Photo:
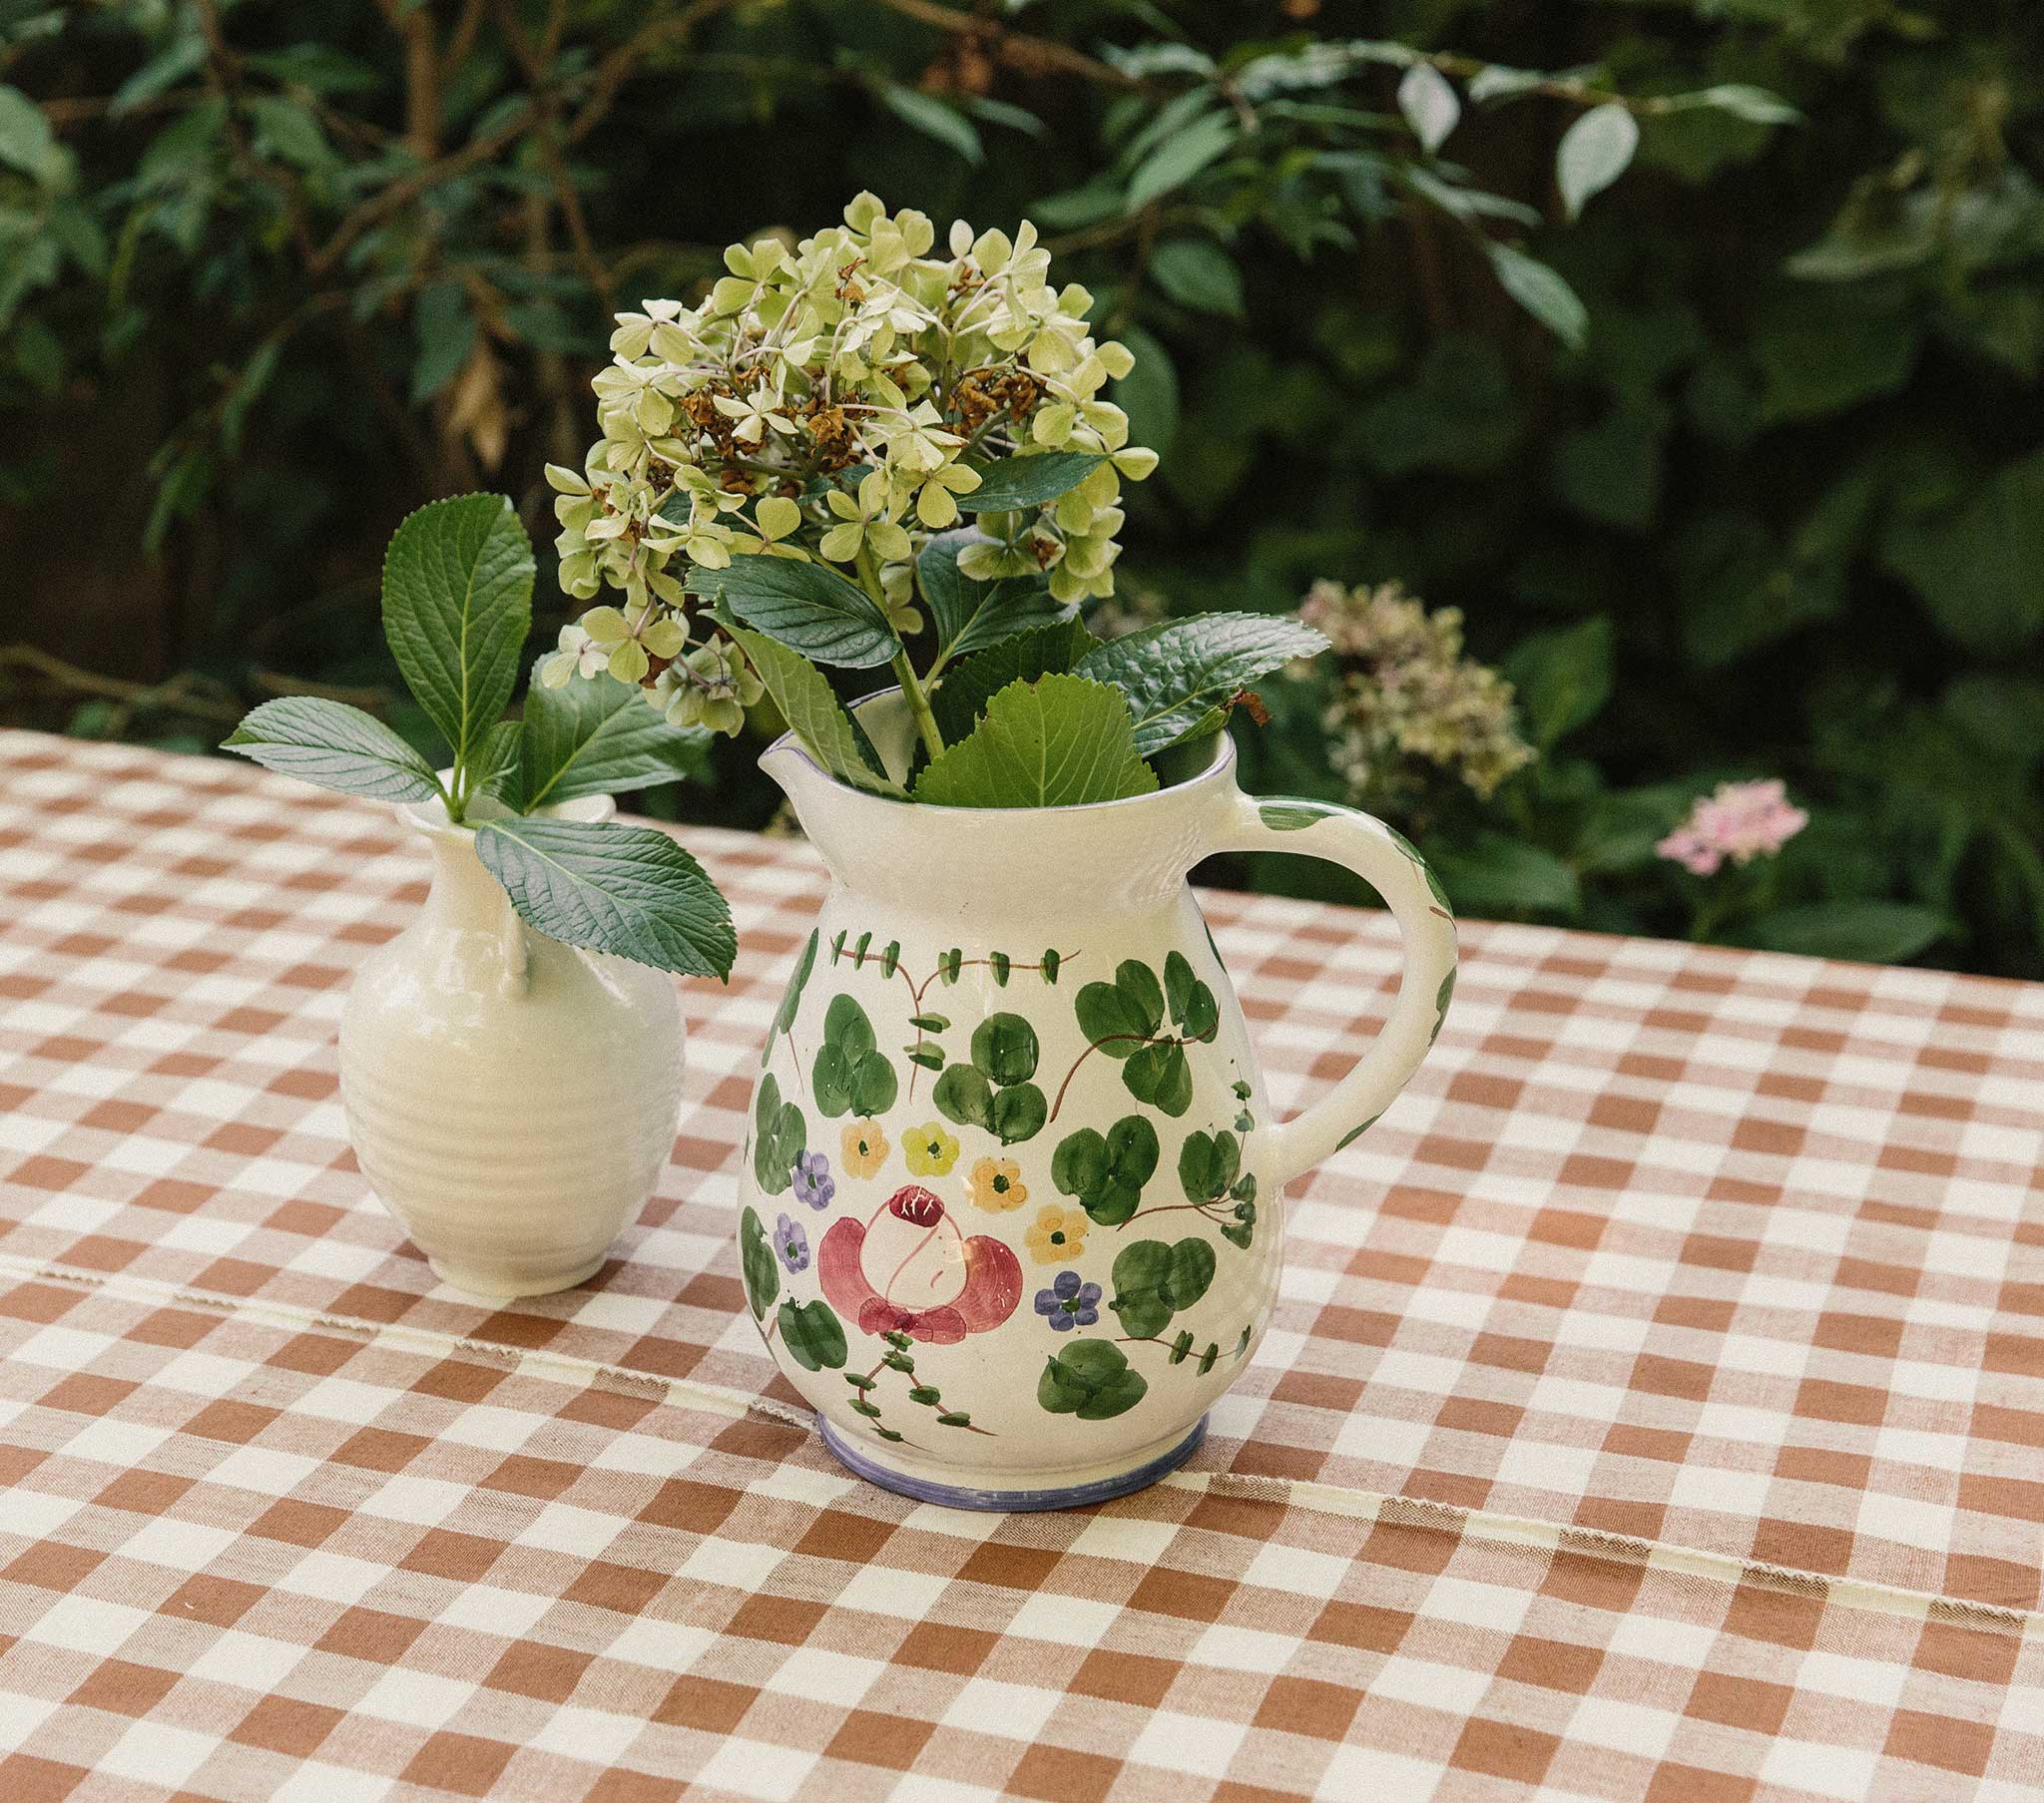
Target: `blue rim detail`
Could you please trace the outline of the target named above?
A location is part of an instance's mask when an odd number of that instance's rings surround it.
[[[824,1446],[852,1473],[882,1488],[922,1502],[966,1510],[1012,1512],[1035,1512],[1082,1507],[1108,1501],[1147,1487],[1180,1466],[1202,1444],[1208,1425],[1204,1415],[1185,1439],[1162,1456],[1128,1472],[1086,1484],[1050,1489],[990,1490],[942,1484],[897,1473],[878,1464],[843,1440],[828,1423],[818,1416],[818,1426]]]

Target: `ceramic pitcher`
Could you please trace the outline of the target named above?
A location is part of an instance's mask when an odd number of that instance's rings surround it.
[[[597,1271],[620,1228],[649,1199],[673,1146],[682,1086],[683,1028],[674,980],[659,970],[563,944],[527,928],[476,853],[474,832],[451,825],[437,800],[396,809],[430,849],[434,869],[428,897],[404,931],[363,961],[342,1013],[338,1057],[341,1096],[358,1163],[372,1187],[445,1281],[479,1296],[505,1299],[572,1287]],[[591,796],[542,811],[556,817],[597,821],[616,812],[611,796]]]
[[[1208,1409],[1245,1370],[1273,1311],[1282,1261],[1282,1188],[1372,1123],[1405,1083],[1436,1038],[1453,987],[1456,937],[1444,897],[1409,844],[1373,817],[1317,802],[1257,800],[1242,793],[1225,737],[1205,772],[1155,793],[1103,804],[1036,810],[965,810],[887,800],[838,784],[789,735],[764,756],[833,878],[818,922],[801,947],[763,1052],[740,1185],[740,1251],[749,1304],[778,1368],[815,1410],[825,1443],[853,1471],[887,1488],[952,1506],[1013,1510],[1074,1506],[1135,1490],[1172,1470],[1199,1445]],[[1363,876],[1395,915],[1406,960],[1394,1006],[1371,1049],[1322,1099],[1291,1121],[1274,1121],[1245,1022],[1187,878],[1208,853],[1277,850],[1326,858]]]

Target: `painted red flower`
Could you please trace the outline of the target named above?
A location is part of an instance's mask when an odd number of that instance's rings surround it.
[[[904,1186],[863,1221],[842,1216],[821,1239],[816,1260],[823,1293],[836,1309],[869,1335],[898,1332],[931,1344],[950,1344],[1002,1324],[1016,1308],[1022,1292],[1022,1274],[1016,1255],[998,1238],[965,1235],[933,1192],[914,1184]]]

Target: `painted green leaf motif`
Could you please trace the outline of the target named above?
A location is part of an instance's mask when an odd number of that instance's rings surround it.
[[[1062,1139],[1053,1153],[1052,1179],[1059,1192],[1077,1199],[1094,1223],[1117,1226],[1135,1215],[1144,1185],[1155,1172],[1161,1148],[1155,1128],[1140,1115],[1130,1115],[1116,1122],[1104,1135],[1094,1128],[1081,1128]]]
[[[463,763],[470,761],[509,703],[516,682],[518,658],[530,627],[534,560],[530,544],[508,498],[478,493],[431,502],[404,519],[388,545],[382,574],[382,623],[387,642],[410,690]]]
[[[762,1320],[778,1295],[779,1283],[778,1265],[766,1230],[757,1211],[748,1205],[742,1214],[740,1240],[742,1273],[750,1309],[757,1321]]]
[[[1337,1149],[1347,1146],[1376,1125],[1381,1116],[1375,1116],[1348,1130],[1337,1143]]]
[[[1172,1018],[1180,1033],[1186,1040],[1203,1042],[1213,1038],[1219,1027],[1218,1007],[1211,988],[1196,977],[1188,960],[1175,950],[1168,954],[1165,969],[1165,988]]]
[[[1193,1089],[1189,1063],[1182,1047],[1174,1041],[1140,1048],[1126,1063],[1123,1074],[1126,1087],[1135,1098],[1176,1119],[1184,1115],[1192,1103]]]
[[[1141,755],[1150,756],[1202,730],[1214,730],[1213,714],[1243,688],[1292,659],[1313,656],[1328,645],[1323,635],[1295,620],[1248,613],[1221,613],[1165,623],[1103,644],[1084,658],[1074,674],[1112,684],[1126,695],[1135,720],[1135,744]]]
[[[797,1363],[806,1370],[841,1369],[847,1361],[847,1341],[842,1325],[827,1303],[819,1299],[806,1304],[799,1304],[790,1299],[781,1302],[777,1317],[781,1340]]]
[[[1159,779],[1136,751],[1129,710],[1118,690],[1073,675],[1052,675],[1031,683],[1015,681],[992,697],[978,726],[931,761],[916,780],[914,798],[930,804],[970,807],[1052,807],[1103,802],[1155,791]]]
[[[774,1196],[789,1188],[798,1156],[806,1149],[806,1120],[799,1106],[782,1100],[776,1079],[769,1073],[761,1079],[756,1096],[753,1143],[754,1174],[764,1192]]]
[[[713,570],[699,564],[690,568],[686,585],[689,593],[721,604],[748,626],[815,663],[862,670],[885,664],[902,648],[882,609],[863,590],[824,564],[762,556],[736,558],[728,568]]]
[[[1210,1134],[1199,1131],[1190,1133],[1182,1145],[1178,1162],[1179,1177],[1187,1199],[1196,1203],[1211,1202],[1221,1197],[1236,1183],[1240,1168],[1240,1143],[1233,1134],[1224,1129]]]
[[[345,794],[403,802],[426,800],[439,793],[438,782],[424,758],[385,724],[360,709],[323,698],[298,696],[269,700],[250,711],[223,745],[268,768]]]
[[[1120,1251],[1111,1270],[1115,1294],[1110,1304],[1121,1320],[1125,1332],[1141,1339],[1162,1333],[1176,1312],[1196,1304],[1211,1285],[1217,1262],[1212,1245],[1200,1237],[1187,1237],[1173,1244],[1158,1240],[1138,1241]]]
[[[1039,1058],[1038,1038],[1028,1021],[1020,1015],[1003,1012],[988,1016],[973,1033],[971,1041],[972,1062],[996,1085],[1019,1084],[1034,1076]]]
[[[1454,994],[1457,971],[1451,968],[1442,980],[1435,999],[1437,1017],[1429,1041],[1429,1047],[1436,1041],[1443,1026]]]
[[[694,858],[663,832],[614,824],[517,817],[486,824],[475,837],[478,856],[503,885],[520,915],[539,932],[566,943],[616,955],[680,974],[728,977],[736,952],[736,936],[725,899]]]
[[[994,1091],[985,1074],[970,1064],[954,1063],[945,1069],[932,1091],[934,1104],[946,1118],[957,1124],[972,1126],[992,1130]]]
[[[904,799],[906,791],[882,773],[867,753],[865,742],[822,675],[806,660],[766,637],[720,616],[720,622],[743,651],[783,719],[820,766],[836,779],[880,795]],[[748,561],[787,562],[761,558]]]
[[[1038,1401],[1043,1410],[1055,1414],[1071,1413],[1083,1420],[1103,1420],[1117,1417],[1136,1405],[1148,1391],[1147,1379],[1131,1368],[1125,1355],[1113,1343],[1085,1339],[1049,1358],[1039,1380]]]
[[[993,1097],[991,1127],[1004,1144],[1014,1144],[1032,1137],[1046,1123],[1048,1108],[1042,1091],[1031,1082],[999,1089]]]
[[[1075,999],[1075,1011],[1080,1028],[1090,1042],[1099,1042],[1103,1055],[1125,1060],[1134,1054],[1140,1042],[1158,1034],[1164,1020],[1165,996],[1154,974],[1140,961],[1128,960],[1118,965],[1113,983],[1095,982],[1082,986]]]
[[[946,743],[955,743],[970,734],[993,695],[1016,681],[1033,682],[1045,675],[1064,674],[1098,643],[1080,620],[1073,620],[1020,632],[947,667],[931,698],[934,715]]]
[[[575,677],[555,688],[538,680],[536,665],[516,734],[520,806],[526,812],[594,794],[626,792],[682,778],[701,766],[713,735],[703,729],[678,730],[647,702],[642,688],[603,676],[587,680]]]
[[[1306,801],[1273,799],[1260,802],[1258,809],[1263,824],[1275,831],[1300,830],[1328,817],[1331,810],[1322,805]]]
[[[833,1119],[848,1112],[859,1117],[883,1114],[895,1101],[899,1083],[890,1060],[876,1048],[873,1028],[861,1005],[849,995],[840,994],[832,998],[824,1018],[824,1043],[815,1056],[810,1079],[817,1107],[825,1117]]]
[[[770,1052],[774,1035],[786,1035],[791,1031],[806,984],[812,972],[819,947],[820,929],[812,929],[799,955],[792,971],[768,1036],[766,1050],[763,1055],[763,1065]]]
[[[1034,455],[1009,457],[982,471],[980,487],[956,499],[961,510],[974,513],[1005,512],[1039,505],[1063,495],[1087,478],[1106,459],[1094,453],[1055,451]]]

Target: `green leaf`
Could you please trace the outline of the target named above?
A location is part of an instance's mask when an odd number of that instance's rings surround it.
[[[413,320],[417,349],[413,364],[410,400],[417,407],[443,390],[465,364],[477,335],[477,322],[470,307],[467,288],[461,281],[442,281],[422,287],[413,306]]]
[[[1018,1143],[1033,1136],[1047,1121],[1048,1106],[1042,1091],[1034,1083],[1022,1083],[997,1090],[993,1098],[990,1127],[1004,1145]]]
[[[1221,613],[1168,622],[1099,646],[1082,660],[1074,674],[1112,685],[1126,695],[1135,721],[1135,748],[1146,757],[1192,735],[1238,691],[1291,659],[1310,657],[1327,648],[1323,635],[1293,619],[1259,614]]]
[[[1082,1032],[1109,1058],[1124,1059],[1132,1057],[1136,1043],[1156,1035],[1162,1026],[1166,999],[1154,973],[1142,961],[1130,959],[1118,965],[1113,982],[1093,982],[1082,987],[1075,998],[1075,1014]]]
[[[849,669],[866,669],[885,664],[903,649],[881,609],[863,590],[820,563],[765,556],[742,556],[725,569],[691,566],[685,588],[690,594],[720,602],[746,624],[813,662]]]
[[[1174,238],[1156,247],[1148,265],[1148,275],[1169,298],[1198,311],[1242,318],[1245,312],[1243,282],[1236,262],[1215,241],[1205,238]]]
[[[1120,336],[1135,360],[1128,374],[1114,381],[1108,397],[1127,413],[1131,441],[1165,454],[1178,436],[1181,412],[1180,382],[1173,358],[1166,346],[1144,327],[1131,325]]]
[[[1074,675],[1052,675],[1032,683],[1015,681],[992,697],[979,724],[964,738],[952,744],[923,770],[915,783],[915,800],[938,805],[973,807],[1054,807],[1104,802],[1156,790],[1157,777],[1136,751],[1128,706],[1119,690]]]
[[[1193,1089],[1189,1062],[1181,1045],[1174,1041],[1140,1047],[1125,1063],[1123,1073],[1125,1086],[1138,1101],[1148,1104],[1175,1119],[1183,1117],[1192,1103]]]
[[[756,1094],[753,1144],[754,1173],[762,1189],[768,1195],[782,1194],[790,1187],[797,1158],[806,1148],[806,1120],[800,1107],[782,1100],[776,1079],[769,1072],[762,1077]]]
[[[945,1117],[955,1123],[991,1130],[993,1120],[994,1091],[986,1075],[971,1064],[953,1063],[943,1072],[932,1092],[934,1104]]]
[[[747,1206],[742,1213],[740,1239],[742,1274],[750,1308],[756,1320],[761,1320],[778,1295],[779,1285],[778,1264],[760,1216],[753,1207]]]
[[[957,568],[958,554],[969,545],[986,541],[976,528],[968,527],[933,536],[917,559],[917,578],[936,630],[939,657],[947,659],[963,658],[1014,636],[1071,618],[1072,612],[1049,596],[1047,578],[1011,578],[981,583],[963,575]]]
[[[1748,84],[1721,84],[1689,96],[1678,97],[1682,103],[1707,107],[1751,123],[1766,125],[1799,124],[1804,116],[1795,108],[1767,90]]]
[[[1094,1128],[1081,1128],[1061,1140],[1052,1155],[1052,1180],[1060,1192],[1078,1200],[1091,1219],[1101,1225],[1119,1225],[1135,1215],[1144,1185],[1155,1172],[1161,1149],[1155,1128],[1140,1115],[1129,1115],[1116,1122],[1104,1135]]]
[[[1453,87],[1434,65],[1419,60],[1409,66],[1399,83],[1395,97],[1401,113],[1425,152],[1434,153],[1456,127],[1461,115],[1461,103]]]
[[[45,187],[53,186],[68,162],[68,154],[56,141],[41,107],[16,87],[0,84],[0,162],[30,177]]]
[[[528,688],[518,740],[522,808],[527,811],[594,794],[627,792],[684,777],[701,768],[712,734],[703,729],[677,729],[647,702],[642,688],[603,676],[587,679],[575,677],[555,688],[539,681],[536,667]]]
[[[1196,977],[1189,961],[1175,949],[1167,954],[1165,969],[1165,987],[1171,1016],[1181,1035],[1188,1041],[1206,1042],[1219,1030],[1219,1010],[1211,987]]]
[[[1535,743],[1544,750],[1597,715],[1609,700],[1614,675],[1614,632],[1610,618],[1598,617],[1571,628],[1536,635],[1517,646],[1503,666]]]
[[[1027,1020],[1020,1015],[1003,1012],[988,1016],[973,1032],[971,1043],[972,1063],[996,1085],[1020,1084],[1034,1076],[1040,1056],[1037,1035]]]
[[[1147,1379],[1130,1367],[1124,1353],[1106,1340],[1082,1340],[1049,1358],[1039,1380],[1038,1401],[1043,1410],[1055,1414],[1072,1413],[1082,1420],[1105,1420],[1118,1416],[1136,1405],[1148,1391]]]
[[[1577,219],[1588,200],[1612,185],[1628,167],[1638,146],[1640,131],[1630,109],[1615,101],[1595,108],[1579,116],[1563,136],[1557,151],[1556,178],[1568,219]]]
[[[1033,682],[1045,675],[1066,673],[1098,643],[1080,620],[1074,618],[1018,633],[947,668],[931,697],[933,713],[945,742],[954,743],[970,734],[992,696],[1015,681]]]
[[[606,823],[520,818],[486,823],[477,836],[478,856],[503,884],[519,914],[538,931],[566,943],[619,956],[681,974],[728,977],[736,954],[736,938],[726,901],[697,861],[666,835],[655,830]]]
[[[842,782],[885,796],[905,798],[906,791],[869,762],[864,741],[822,676],[807,660],[763,634],[745,629],[726,617],[720,622],[742,649],[788,727],[825,771]],[[788,560],[755,558],[754,562],[783,562]]]
[[[1549,265],[1509,245],[1492,241],[1485,248],[1500,284],[1515,301],[1573,350],[1582,350],[1587,335],[1588,311],[1567,281]]]
[[[1131,177],[1125,207],[1131,214],[1189,181],[1225,154],[1236,141],[1239,128],[1231,115],[1217,111],[1193,122],[1187,128],[1169,133],[1137,168]]]
[[[471,775],[475,790],[517,807],[520,787],[519,768],[520,720],[506,719],[498,722],[488,730],[472,762]]]
[[[1009,456],[982,470],[980,488],[955,498],[962,511],[975,513],[1012,511],[1041,505],[1072,490],[1106,460],[1101,454],[1072,451],[1051,451],[1038,454]]]
[[[2044,627],[2044,452],[2003,466],[1954,510],[1920,514],[1894,513],[1880,543],[1881,564],[1915,590],[1938,627],[1952,642],[1983,654],[2008,653],[2031,642]]]
[[[812,930],[804,944],[789,978],[767,1039],[767,1052],[770,1052],[773,1037],[791,1032],[804,990],[812,972],[819,947],[820,928]]]
[[[846,1361],[848,1349],[843,1327],[832,1309],[821,1299],[799,1305],[790,1298],[781,1303],[777,1316],[781,1340],[795,1361],[806,1370],[841,1369]]]
[[[1188,1237],[1173,1244],[1155,1240],[1134,1242],[1117,1255],[1111,1273],[1116,1294],[1110,1303],[1127,1333],[1144,1339],[1162,1333],[1177,1311],[1191,1307],[1204,1296],[1215,1275],[1217,1262],[1213,1246],[1201,1237]]]
[[[360,709],[319,697],[293,696],[265,701],[248,713],[223,745],[264,766],[346,794],[403,802],[426,800],[441,793],[435,774],[422,756],[387,726]]]
[[[890,112],[914,130],[956,152],[966,163],[976,166],[984,161],[984,152],[978,133],[969,120],[937,98],[898,83],[888,83],[881,91],[881,99]]]
[[[1199,1131],[1191,1132],[1182,1143],[1178,1161],[1178,1174],[1187,1200],[1198,1204],[1218,1200],[1236,1180],[1240,1170],[1241,1143],[1230,1131],[1220,1129],[1211,1134]]]
[[[861,1005],[849,995],[840,993],[829,1002],[824,1018],[824,1045],[817,1051],[809,1078],[818,1109],[831,1120],[847,1113],[862,1117],[882,1114],[895,1103],[899,1082],[889,1059],[877,1049],[874,1031]]]
[[[412,694],[466,767],[509,702],[516,680],[518,659],[530,624],[534,561],[529,541],[509,500],[499,495],[475,494],[428,503],[401,522],[386,551],[382,581],[382,621],[386,640]]]
[[[1798,907],[1768,914],[1750,929],[1750,943],[1767,950],[1869,963],[1897,963],[1913,957],[1954,932],[1954,922],[1940,910],[1920,905],[1863,899]]]

